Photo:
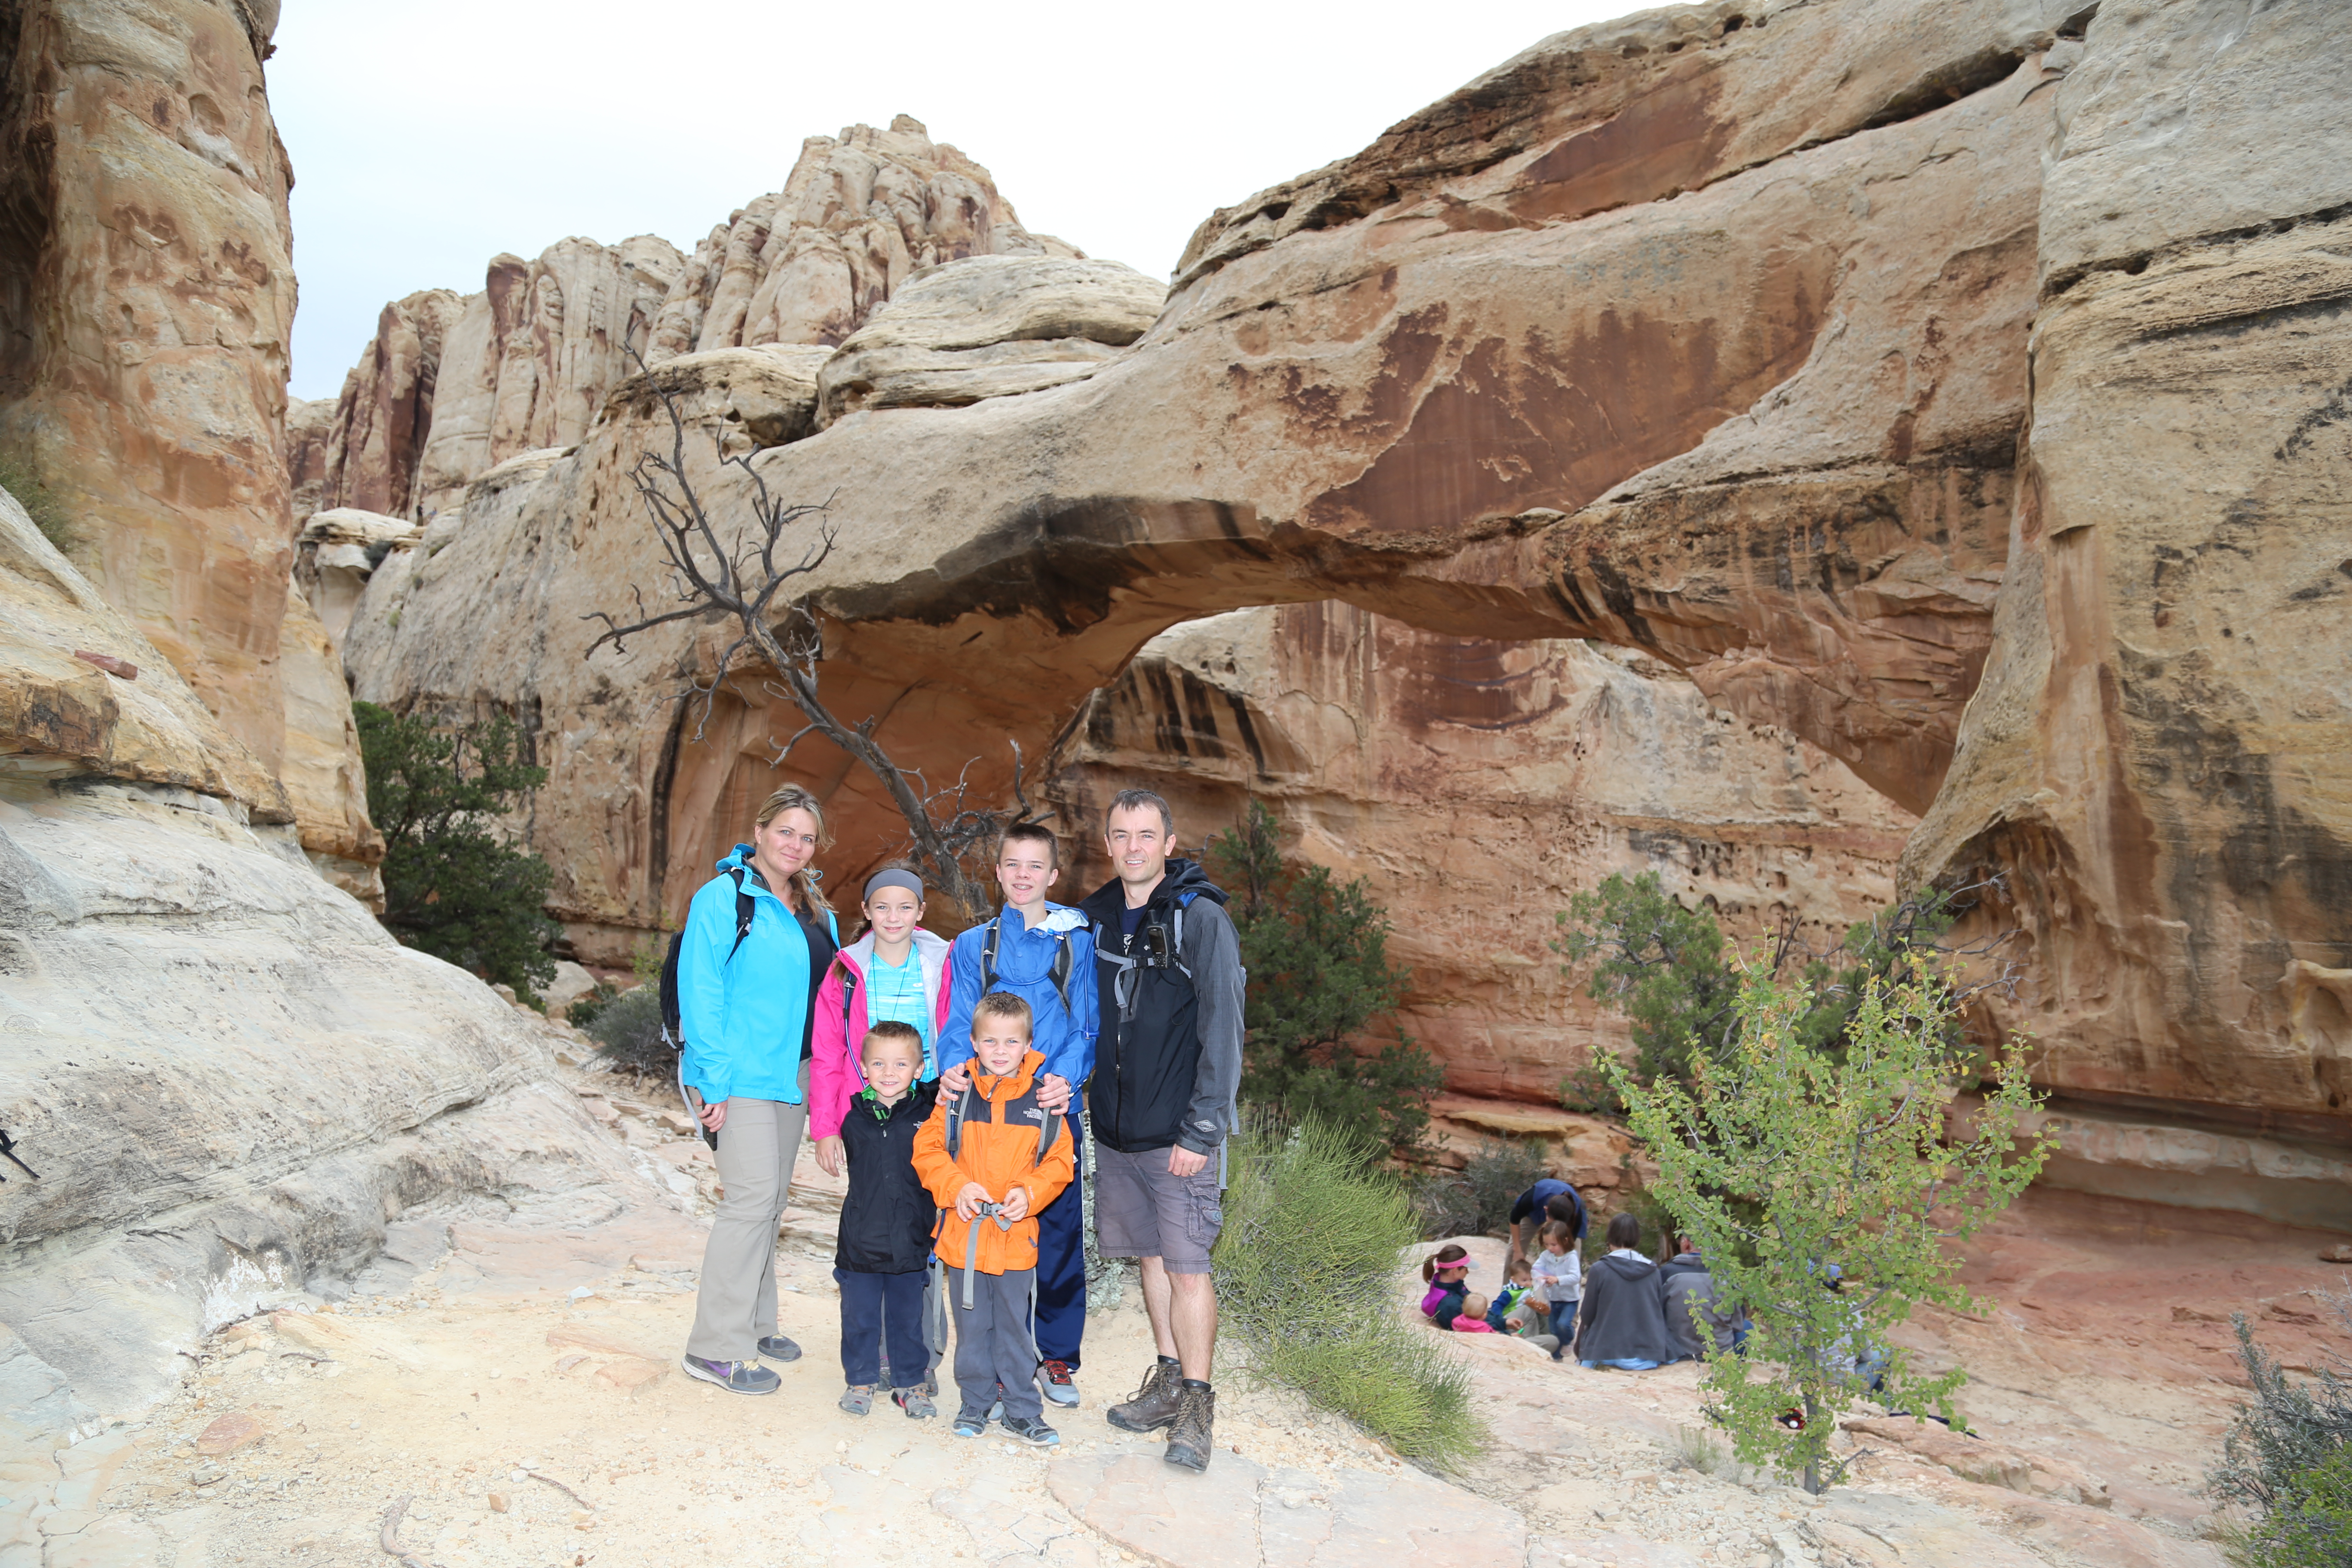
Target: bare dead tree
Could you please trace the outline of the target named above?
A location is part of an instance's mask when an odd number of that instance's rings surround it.
[[[761,689],[793,703],[807,722],[778,745],[771,765],[781,766],[800,741],[814,733],[842,749],[880,783],[907,826],[911,855],[929,883],[976,918],[992,901],[989,889],[967,871],[964,858],[1015,813],[977,806],[970,800],[969,761],[954,784],[934,789],[921,770],[900,767],[874,736],[878,715],[850,724],[834,713],[821,697],[819,672],[824,655],[822,624],[807,597],[795,590],[827,561],[838,536],[830,504],[793,503],[776,495],[747,456],[726,456],[718,431],[711,434],[719,466],[739,468],[749,485],[752,524],[731,543],[723,537],[687,468],[688,425],[677,392],[656,384],[652,388],[672,426],[668,449],[643,453],[629,471],[631,481],[655,530],[669,575],[667,607],[648,607],[642,587],[632,586],[632,619],[599,610],[583,616],[606,627],[586,651],[590,657],[607,643],[623,652],[626,639],[664,625],[719,616],[736,630],[706,682],[691,681],[677,700],[700,705],[695,738],[701,739],[717,693],[742,666],[764,665]],[[1013,741],[1016,814],[1029,816],[1020,746]]]

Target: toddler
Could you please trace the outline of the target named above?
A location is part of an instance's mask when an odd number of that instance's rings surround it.
[[[1582,1268],[1571,1224],[1556,1220],[1544,1225],[1540,1233],[1543,1249],[1531,1264],[1532,1278],[1551,1317],[1550,1333],[1557,1339],[1552,1358],[1559,1361],[1572,1340],[1581,1289]]]
[[[1496,1331],[1487,1321],[1488,1299],[1475,1292],[1468,1294],[1462,1300],[1459,1310],[1450,1324],[1452,1331],[1468,1333],[1493,1333]]]
[[[955,1375],[962,1402],[953,1430],[958,1436],[982,1437],[1001,1403],[1001,1426],[1009,1436],[1035,1446],[1055,1446],[1059,1435],[1043,1420],[1030,1320],[1038,1249],[1036,1213],[1061,1193],[1074,1177],[1073,1141],[1060,1116],[1038,1104],[1043,1055],[1031,1048],[1033,1012],[1024,998],[996,990],[980,997],[971,1013],[972,1056],[966,1088],[942,1097],[915,1141],[915,1166],[940,1209],[935,1252],[948,1268],[956,1327]]]

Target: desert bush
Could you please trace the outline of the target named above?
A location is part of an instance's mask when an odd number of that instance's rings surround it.
[[[1246,1101],[1277,1107],[1288,1118],[1310,1118],[1384,1154],[1406,1152],[1418,1145],[1429,1122],[1429,1103],[1444,1080],[1438,1063],[1408,1036],[1374,1038],[1375,1027],[1393,1028],[1394,1013],[1411,985],[1411,972],[1388,959],[1389,917],[1360,878],[1342,884],[1324,867],[1285,863],[1277,821],[1254,799],[1242,821],[1210,842],[1205,858],[1234,900],[1228,907],[1249,976],[1241,1095]]]
[[[565,1019],[574,1027],[586,1031],[594,1021],[624,992],[609,979],[599,979],[589,991],[575,999],[565,1012]]]
[[[1459,1173],[1437,1173],[1421,1179],[1413,1194],[1423,1237],[1436,1238],[1467,1235],[1508,1235],[1508,1214],[1517,1198],[1549,1173],[1541,1145],[1524,1139],[1488,1137]]]
[[[447,734],[371,703],[354,702],[353,711],[362,746],[370,814],[387,843],[382,870],[386,900],[383,923],[404,943],[512,987],[527,1002],[554,975],[553,941],[562,929],[542,910],[553,872],[544,858],[511,845],[499,825],[529,792],[546,781],[546,770],[521,762],[517,727],[503,717]]]
[[[2021,1048],[1990,1059],[1990,1083],[1966,1137],[1947,1128],[1944,1112],[1956,1069],[1947,1045],[1955,1004],[1952,991],[1924,955],[1894,985],[1868,979],[1835,1037],[1812,1030],[1816,1000],[1806,984],[1781,979],[1760,952],[1736,966],[1740,987],[1724,1050],[1694,1058],[1689,1086],[1668,1075],[1643,1086],[1632,1068],[1612,1063],[1633,1130],[1659,1167],[1654,1194],[1703,1247],[1721,1301],[1740,1305],[1755,1321],[1742,1353],[1708,1353],[1706,1392],[1744,1462],[1769,1465],[1816,1494],[1843,1472],[1829,1445],[1841,1413],[1872,1389],[1892,1407],[1934,1410],[1948,1423],[1962,1369],[1922,1376],[1892,1331],[1917,1305],[1979,1310],[1958,1279],[1959,1242],[1989,1226],[2042,1166],[2052,1139],[2023,1131],[2036,1104]],[[1779,1417],[1801,1410],[1803,1428],[1788,1432]]]
[[[1736,1459],[1715,1435],[1701,1427],[1676,1426],[1671,1439],[1664,1445],[1669,1462],[1677,1468],[1691,1469],[1710,1476],[1732,1476],[1738,1468]]]
[[[653,985],[641,985],[616,995],[582,1028],[599,1045],[598,1057],[616,1069],[646,1077],[667,1079],[675,1076],[677,1054],[663,1038],[658,988]]]
[[[2232,1557],[2244,1568],[2340,1568],[2352,1562],[2352,1362],[2337,1353],[2306,1383],[2297,1383],[2256,1342],[2244,1315],[2232,1319],[2252,1397],[2240,1406],[2224,1443],[2222,1462],[2207,1475],[2207,1494],[2251,1511],[2252,1519],[2231,1546]],[[2339,1323],[2352,1333],[2352,1289],[2332,1302]]]
[[[1253,1111],[1233,1142],[1223,1227],[1213,1256],[1221,1317],[1255,1374],[1296,1388],[1312,1401],[1346,1417],[1406,1457],[1450,1468],[1480,1453],[1486,1434],[1471,1407],[1468,1370],[1436,1336],[1406,1321],[1401,1310],[1399,1276],[1403,1249],[1417,1237],[1412,1204],[1396,1179],[1378,1165],[1361,1140],[1310,1117],[1286,1126],[1263,1111]]]

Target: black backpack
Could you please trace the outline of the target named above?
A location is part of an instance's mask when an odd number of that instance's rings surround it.
[[[659,975],[659,997],[664,1042],[674,1051],[682,1051],[683,1042],[677,974],[684,929],[672,934]],[[746,939],[753,924],[757,904],[756,896],[743,889],[745,868],[739,864],[727,868],[736,886],[736,935],[728,956],[729,962]]]

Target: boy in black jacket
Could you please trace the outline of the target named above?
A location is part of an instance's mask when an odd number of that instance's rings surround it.
[[[924,1058],[920,1035],[903,1021],[887,1020],[871,1026],[859,1047],[866,1085],[850,1101],[840,1131],[848,1169],[848,1190],[840,1216],[835,1276],[841,1291],[842,1363],[848,1386],[838,1405],[851,1415],[868,1415],[878,1381],[886,1323],[893,1401],[911,1418],[928,1418],[937,1410],[922,1389],[929,1373],[929,1354],[923,1333],[924,1296],[937,1207],[913,1169],[913,1142],[938,1099],[936,1082],[914,1082]]]

